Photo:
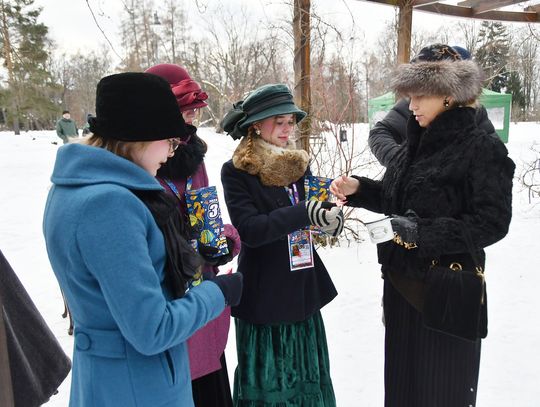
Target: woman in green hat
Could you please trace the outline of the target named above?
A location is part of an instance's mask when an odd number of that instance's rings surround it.
[[[329,202],[305,201],[304,178],[309,172],[309,157],[305,151],[292,149],[289,140],[295,125],[307,115],[295,105],[290,90],[283,84],[271,84],[255,89],[244,101],[236,103],[221,123],[225,131],[235,139],[242,139],[231,159],[222,166],[222,180],[227,207],[232,222],[240,234],[242,245],[237,270],[244,275],[244,287],[242,299],[238,306],[232,308],[232,314],[235,318],[238,360],[234,383],[234,406],[335,406],[335,398],[331,381],[325,331],[320,309],[331,301],[337,294],[328,272],[313,247],[308,226],[315,225],[336,237],[344,227],[342,210]]]

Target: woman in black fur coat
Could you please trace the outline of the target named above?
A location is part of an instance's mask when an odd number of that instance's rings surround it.
[[[500,240],[507,234],[511,217],[512,181],[515,166],[501,141],[478,127],[475,120],[477,99],[481,92],[483,75],[475,62],[462,60],[457,52],[447,45],[435,44],[423,49],[413,63],[400,65],[392,82],[396,93],[410,98],[409,108],[413,113],[407,123],[407,141],[393,159],[381,182],[357,176],[336,178],[330,190],[346,204],[389,215],[396,238],[378,245],[378,255],[384,277],[385,349],[385,407],[467,407],[475,405],[479,370],[481,340],[469,341],[426,328],[423,323],[423,282],[433,259],[448,266],[451,262],[460,262],[464,269],[475,269],[463,231],[468,232],[483,268],[485,259],[484,248]],[[448,61],[448,54],[456,60]]]

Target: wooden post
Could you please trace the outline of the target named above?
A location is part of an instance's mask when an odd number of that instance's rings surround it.
[[[311,120],[310,114],[311,110],[310,66],[310,0],[294,0],[294,8],[293,29],[295,46],[294,53],[294,61],[295,83],[294,95],[296,104],[303,110],[307,112],[308,116],[299,124],[297,132],[298,136],[297,148],[301,148],[309,153],[310,148]]]
[[[399,0],[398,4],[399,10],[397,33],[398,35],[398,39],[397,64],[408,63],[410,59],[411,36],[412,26],[412,19],[413,13],[412,0]]]

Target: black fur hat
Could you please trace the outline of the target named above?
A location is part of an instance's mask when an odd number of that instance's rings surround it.
[[[104,77],[99,81],[96,91],[96,117],[89,118],[90,132],[101,137],[127,141],[152,141],[173,138],[185,138],[187,130],[175,98],[167,81],[153,74],[136,72],[127,72]]]
[[[406,96],[412,94],[444,96],[451,96],[457,104],[468,104],[477,99],[481,92],[484,76],[480,67],[474,62],[470,60],[463,60],[460,54],[451,47],[444,44],[436,44],[423,48],[420,53],[407,64],[402,64],[398,67],[390,85],[399,96]]]

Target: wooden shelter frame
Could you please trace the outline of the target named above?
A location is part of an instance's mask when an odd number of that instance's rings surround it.
[[[410,58],[411,32],[413,11],[422,11],[436,13],[440,15],[487,20],[491,20],[513,22],[536,23],[540,22],[540,4],[526,6],[523,11],[507,11],[499,9],[512,5],[516,5],[526,3],[531,3],[531,1],[514,0],[468,0],[458,1],[457,4],[450,4],[446,1],[436,0],[360,0],[369,2],[393,6],[399,8],[397,31],[398,29],[398,42],[397,63],[403,63],[408,62]]]
[[[511,22],[536,23],[540,22],[540,3],[531,5],[532,1],[512,0],[463,0],[451,5],[448,1],[436,0],[357,0],[393,6],[398,8],[398,39],[397,62],[404,63],[410,61],[411,36],[413,11],[423,11],[435,13],[442,15],[485,20],[491,20]],[[309,138],[311,131],[311,124],[309,120],[311,108],[310,65],[310,18],[311,0],[294,0],[294,7],[293,28],[295,43],[294,60],[295,82],[295,99],[298,105],[308,113],[308,119],[301,122],[298,131],[298,140],[297,147],[302,148],[309,152]],[[525,4],[530,4],[521,11],[508,11],[500,9],[512,5]]]

